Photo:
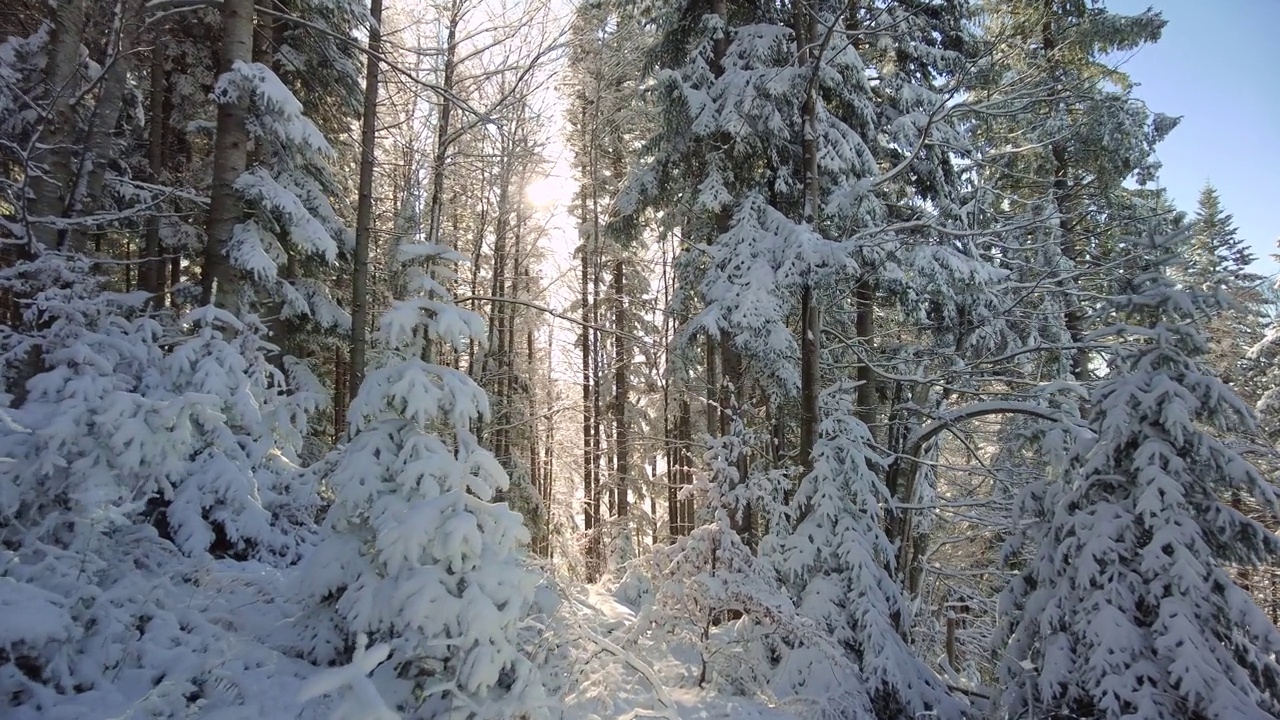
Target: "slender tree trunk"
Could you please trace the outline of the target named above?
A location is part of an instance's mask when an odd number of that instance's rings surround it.
[[[52,19],[52,30],[45,62],[45,74],[50,100],[48,117],[40,131],[40,150],[32,160],[43,165],[43,170],[30,174],[30,184],[32,193],[31,212],[38,219],[30,229],[36,243],[46,248],[58,248],[63,246],[68,235],[46,220],[61,218],[66,214],[66,198],[70,197],[76,172],[72,157],[72,137],[76,122],[73,105],[79,89],[80,51],[86,18],[86,0],[66,0],[58,4]]]
[[[1074,235],[1074,220],[1071,208],[1071,191],[1070,168],[1065,140],[1058,140],[1052,144],[1050,149],[1053,162],[1053,176],[1051,196],[1057,218],[1062,255],[1070,261],[1072,272],[1079,270],[1081,254]],[[1085,312],[1078,295],[1078,281],[1073,278],[1067,281],[1063,289],[1066,308],[1063,319],[1065,329],[1073,345],[1079,345],[1084,339]],[[1045,55],[1051,63],[1056,62],[1053,58],[1059,44],[1053,21],[1057,13],[1053,0],[1043,0],[1043,18],[1041,26],[1041,40]],[[1071,352],[1071,374],[1077,381],[1084,382],[1088,380],[1088,355],[1079,348]],[[1054,82],[1057,93],[1065,92],[1060,74],[1054,67]],[[1055,108],[1060,110],[1062,101],[1055,99]]]
[[[811,283],[806,283],[802,291],[800,308],[802,328],[801,349],[801,399],[800,460],[806,471],[812,468],[813,459],[812,454],[817,440],[819,419],[820,334],[819,313]]]
[[[693,480],[692,433],[692,406],[687,396],[682,395],[680,400],[676,434],[677,438],[678,476],[679,492],[691,485]],[[687,536],[693,530],[696,510],[693,498],[685,498],[678,501],[677,508],[678,527],[675,536]]]
[[[439,245],[443,213],[445,169],[450,142],[451,123],[453,103],[442,100],[438,111],[436,130],[435,147],[431,165],[432,181],[428,197],[428,242]],[[446,30],[445,51],[443,62],[441,87],[450,92],[454,89],[456,71],[456,59],[458,48],[457,34],[463,15],[462,3],[456,3],[452,10]]]
[[[722,434],[722,416],[724,409],[720,404],[721,400],[718,396],[721,385],[718,371],[719,367],[719,343],[718,339],[708,334],[705,339],[704,350],[705,371],[706,375],[705,419],[706,433],[712,437]]]
[[[512,363],[507,343],[510,306],[503,301],[508,292],[509,241],[514,227],[512,193],[515,174],[511,157],[514,141],[505,142],[503,165],[499,175],[499,193],[496,207],[490,297],[486,358],[482,368],[485,388],[489,391],[493,401],[492,421],[495,429],[489,436],[491,446],[498,460],[511,470],[508,443],[509,414],[510,399],[506,392],[506,374],[510,372]]]
[[[365,377],[369,315],[369,258],[372,226],[373,194],[373,178],[377,132],[380,64],[376,57],[381,54],[381,34],[382,0],[371,0],[370,9],[371,26],[369,30],[368,47],[370,54],[366,59],[366,66],[362,123],[360,165],[359,170],[354,255],[353,259],[350,367],[351,379],[348,390],[350,398],[354,399]]]
[[[340,347],[335,347],[334,355],[333,430],[333,443],[338,444],[344,436],[347,426],[347,417],[349,386],[352,381],[352,373]]]
[[[674,320],[671,312],[663,312],[661,343],[665,368],[662,378],[664,442],[666,466],[668,532],[672,541],[687,534],[685,508],[691,501],[681,499],[685,476],[685,444],[688,440],[686,415],[689,407],[687,396],[682,392],[678,402],[674,396],[678,389],[673,381],[675,370],[675,360],[672,356],[672,331]],[[662,308],[668,308],[671,302],[672,292],[671,259],[675,253],[675,247],[669,247],[670,237],[664,235],[661,242]]]
[[[864,280],[855,287],[855,335],[862,343],[863,351],[867,357],[858,365],[857,378],[859,384],[857,390],[857,413],[860,420],[874,433],[878,416],[876,393],[876,378],[871,362],[871,353],[874,341],[875,323],[874,293],[868,280]]]
[[[583,240],[580,261],[581,270],[580,285],[582,319],[581,342],[582,378],[581,388],[583,415],[582,429],[583,449],[584,528],[588,539],[587,558],[588,580],[594,580],[594,573],[598,570],[597,560],[593,555],[600,520],[599,481],[596,472],[596,454],[597,440],[594,435],[596,424],[594,415],[596,390],[593,373],[593,327],[591,323],[591,254],[595,252],[595,227],[591,226]]]
[[[621,248],[613,264],[612,281],[612,292],[614,303],[614,375],[615,469],[615,510],[617,518],[625,518],[629,515],[630,446],[627,410],[629,403],[630,347],[622,332],[626,325],[624,297],[625,268]]]
[[[69,217],[79,217],[102,197],[106,180],[107,160],[111,155],[115,132],[123,108],[128,79],[134,62],[134,50],[139,32],[142,26],[142,0],[126,0],[117,5],[113,17],[103,74],[98,83],[98,97],[95,103],[86,143],[87,161],[80,162],[77,179],[69,203]],[[86,243],[83,230],[72,232],[70,241],[73,248],[85,247]]]
[[[166,97],[168,90],[166,79],[164,51],[158,40],[151,50],[150,65],[150,84],[148,150],[148,173],[150,181],[156,184],[161,182],[165,164],[165,147],[168,119],[165,115]],[[146,220],[145,245],[143,256],[142,288],[152,295],[151,307],[162,307],[166,276],[161,237],[159,216],[153,215]]]
[[[800,308],[801,336],[801,399],[800,461],[806,470],[812,468],[812,453],[817,439],[819,416],[821,334],[819,310],[814,290],[813,272],[802,290]],[[820,193],[820,178],[818,174],[817,127],[817,82],[808,81],[803,102],[800,133],[803,159],[801,185],[805,189],[801,212],[801,221],[817,231],[819,219]],[[816,19],[809,5],[809,0],[797,0],[794,12],[794,32],[797,44],[797,66],[807,69],[821,60],[812,56],[818,51],[811,46],[817,41]],[[814,68],[808,71],[812,75],[818,71]]]
[[[427,242],[434,245],[442,245],[441,238],[447,161],[451,142],[453,103],[442,97],[437,116],[435,146],[431,163],[431,183],[427,199]],[[440,86],[450,93],[454,91],[458,47],[457,34],[464,13],[463,2],[454,2],[446,31],[446,45]],[[436,342],[428,337],[425,344],[426,359],[434,359]],[[428,270],[434,275],[436,271],[433,264]],[[457,247],[456,237],[452,246]]]
[[[234,313],[239,311],[234,269],[224,253],[242,216],[242,201],[234,187],[236,180],[245,172],[247,161],[246,103],[241,99],[219,104],[213,155],[212,181],[202,282],[201,304],[215,304]],[[221,73],[230,72],[235,62],[248,62],[252,59],[254,0],[224,0],[221,7],[222,31]]]

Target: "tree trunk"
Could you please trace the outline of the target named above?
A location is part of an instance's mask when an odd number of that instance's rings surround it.
[[[1053,162],[1053,176],[1051,196],[1057,218],[1062,253],[1071,263],[1073,273],[1078,270],[1081,254],[1075,239],[1070,195],[1071,189],[1070,170],[1065,141],[1059,140],[1050,145]],[[1063,319],[1065,329],[1073,345],[1079,345],[1084,339],[1085,312],[1078,294],[1077,280],[1073,278],[1068,280],[1062,289],[1066,308]],[[1053,57],[1058,46],[1058,38],[1052,21],[1057,13],[1052,0],[1043,0],[1043,20],[1041,26],[1041,40],[1046,57]],[[1076,381],[1084,382],[1088,380],[1088,355],[1077,347],[1071,353],[1071,374]],[[1060,76],[1053,79],[1059,92],[1064,92]],[[1054,105],[1062,105],[1056,99]]]
[[[803,287],[800,308],[801,336],[801,418],[799,459],[806,471],[812,468],[812,453],[817,440],[819,419],[821,334],[817,301],[815,297],[813,271]],[[803,103],[800,132],[803,158],[801,185],[805,190],[801,211],[801,221],[816,231],[819,223],[820,181],[818,173],[817,132],[817,82],[807,81]],[[820,60],[812,57],[817,36],[816,20],[809,6],[808,0],[798,0],[795,6],[793,22],[797,46],[797,66],[807,68]]]
[[[34,241],[45,248],[61,248],[69,235],[48,221],[64,217],[66,210],[66,198],[70,197],[75,171],[72,155],[72,136],[76,123],[73,105],[80,84],[75,81],[80,71],[80,51],[86,18],[86,0],[66,0],[57,4],[52,20],[52,30],[45,62],[46,81],[52,95],[49,99],[48,119],[41,129],[38,147],[43,148],[32,157],[33,164],[43,165],[43,171],[29,169],[32,194],[31,213],[38,219],[30,229]]]
[[[812,469],[813,451],[817,440],[819,420],[820,334],[819,313],[811,283],[806,283],[801,294],[801,394],[800,461],[806,472]]]
[[[595,450],[597,443],[594,433],[597,424],[594,415],[596,388],[592,368],[594,330],[591,321],[591,256],[595,251],[594,235],[596,228],[594,224],[583,230],[586,234],[583,238],[580,250],[580,293],[582,322],[581,341],[582,380],[581,385],[583,419],[582,423],[583,447],[584,530],[587,538],[587,580],[593,580],[597,568],[593,545],[595,536],[599,531],[600,512],[599,481],[596,472],[596,457]]]
[[[435,148],[431,164],[432,182],[428,198],[428,242],[439,245],[442,221],[444,198],[444,173],[450,141],[451,123],[453,104],[442,98],[439,109],[436,128]],[[441,88],[452,93],[455,81],[456,69],[456,57],[458,49],[457,35],[463,12],[462,4],[454,4],[446,31],[446,44],[442,71]]]
[[[871,362],[871,354],[874,341],[873,335],[875,330],[874,293],[868,280],[864,280],[855,287],[855,327],[856,337],[862,341],[862,351],[866,357],[858,366],[857,377],[859,384],[857,390],[857,413],[859,418],[874,435],[877,419],[876,378]]]
[[[366,59],[365,87],[362,121],[361,145],[352,283],[352,298],[350,368],[351,378],[348,389],[349,397],[354,399],[365,377],[369,312],[369,294],[368,290],[370,239],[372,229],[373,187],[380,65],[375,56],[381,54],[381,32],[382,0],[371,0],[370,11],[371,24],[368,40],[369,55]]]
[[[484,388],[490,393],[492,404],[492,423],[495,429],[488,437],[497,460],[511,470],[507,437],[509,427],[508,416],[510,400],[506,393],[506,376],[512,365],[508,343],[509,304],[502,301],[507,295],[507,276],[509,261],[509,237],[515,224],[513,220],[512,186],[515,181],[511,156],[512,145],[504,144],[504,157],[498,180],[498,198],[496,207],[490,296],[486,356],[482,368]]]
[[[692,430],[692,407],[687,396],[682,396],[679,402],[676,433],[678,470],[677,475],[677,492],[681,493],[693,483]],[[677,500],[676,516],[677,522],[673,535],[678,536],[685,536],[692,532],[694,526],[695,506],[694,501],[691,497]]]
[[[239,311],[235,272],[224,252],[242,215],[242,201],[233,184],[245,172],[247,161],[246,103],[239,99],[233,102],[219,103],[213,157],[212,181],[202,282],[201,304],[215,304],[234,313]],[[225,0],[222,4],[222,45],[220,73],[228,73],[236,62],[248,62],[252,59],[254,0]]]
[[[347,416],[349,388],[352,378],[348,362],[344,359],[341,347],[334,348],[334,364],[333,368],[334,376],[333,409],[333,441],[335,445],[341,442],[348,424]]]
[[[437,117],[435,147],[431,162],[431,183],[427,201],[427,242],[434,245],[441,245],[441,239],[445,186],[445,174],[451,137],[451,123],[453,103],[442,97]],[[446,46],[442,70],[441,87],[448,92],[453,92],[455,83],[456,59],[458,48],[457,33],[464,14],[463,4],[459,2],[453,5],[446,33]],[[434,360],[436,342],[428,337],[425,342],[426,359]],[[435,271],[433,266],[427,269],[434,275]]]
[[[612,291],[614,303],[614,377],[615,467],[615,513],[618,518],[625,518],[629,515],[630,446],[627,410],[629,403],[630,346],[622,332],[626,325],[625,308],[623,296],[624,291],[625,269],[621,249],[613,264]]]
[[[77,179],[68,204],[70,217],[79,217],[102,197],[105,184],[107,159],[111,156],[115,130],[123,108],[127,83],[134,61],[134,49],[141,26],[142,0],[127,0],[117,6],[117,11],[114,15],[102,77],[98,81],[98,92],[85,145],[88,157],[79,163],[79,173],[86,173],[85,177]],[[86,244],[84,228],[71,232],[70,243],[73,248],[83,248]]]
[[[150,84],[148,150],[148,178],[157,185],[161,182],[165,166],[165,147],[168,119],[165,115],[166,97],[168,90],[164,62],[164,51],[157,38],[151,51],[150,64]],[[141,278],[143,289],[152,295],[151,307],[162,307],[166,276],[160,229],[160,219],[156,214],[147,218]]]

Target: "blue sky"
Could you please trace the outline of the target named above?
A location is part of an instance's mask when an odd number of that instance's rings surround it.
[[[1275,72],[1280,66],[1280,0],[1110,0],[1106,6],[1114,12],[1135,13],[1154,6],[1169,22],[1159,43],[1142,48],[1122,66],[1140,86],[1134,93],[1154,111],[1184,117],[1180,125],[1159,148],[1158,156],[1163,164],[1161,180],[1180,208],[1192,212],[1202,185],[1209,179],[1218,188],[1226,210],[1234,215],[1241,236],[1249,241],[1259,259],[1256,270],[1270,274],[1280,268],[1272,258],[1280,233],[1280,76]]]

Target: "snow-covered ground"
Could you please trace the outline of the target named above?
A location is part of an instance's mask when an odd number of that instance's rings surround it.
[[[567,676],[559,679],[564,683],[563,720],[604,720],[640,718],[663,718],[669,720],[797,720],[803,716],[769,704],[765,699],[729,695],[698,687],[699,669],[696,650],[649,641],[634,609],[626,605],[600,584],[562,588],[564,598],[556,622],[568,657],[573,657]]]

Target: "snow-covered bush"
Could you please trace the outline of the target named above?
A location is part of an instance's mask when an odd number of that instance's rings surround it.
[[[296,610],[284,596],[285,582],[272,568],[251,563],[218,564],[207,551],[212,526],[223,527],[230,538],[249,538],[270,530],[271,517],[245,483],[254,469],[241,464],[249,447],[268,447],[272,440],[255,435],[223,405],[255,406],[256,400],[230,393],[221,398],[194,389],[203,380],[232,377],[245,358],[229,349],[210,359],[224,365],[219,374],[201,363],[191,369],[165,356],[167,330],[161,321],[145,313],[146,293],[112,294],[91,278],[88,259],[50,252],[5,274],[6,285],[24,281],[40,288],[27,306],[26,332],[6,337],[6,359],[30,370],[0,429],[0,521],[0,694],[17,718],[148,717],[217,716],[211,712],[221,705],[267,718],[292,715],[297,707],[262,689],[297,682],[306,667],[273,650],[280,628]],[[172,527],[183,529],[187,556],[157,531],[157,504],[194,497]],[[225,450],[216,464],[204,462],[213,448]]]

